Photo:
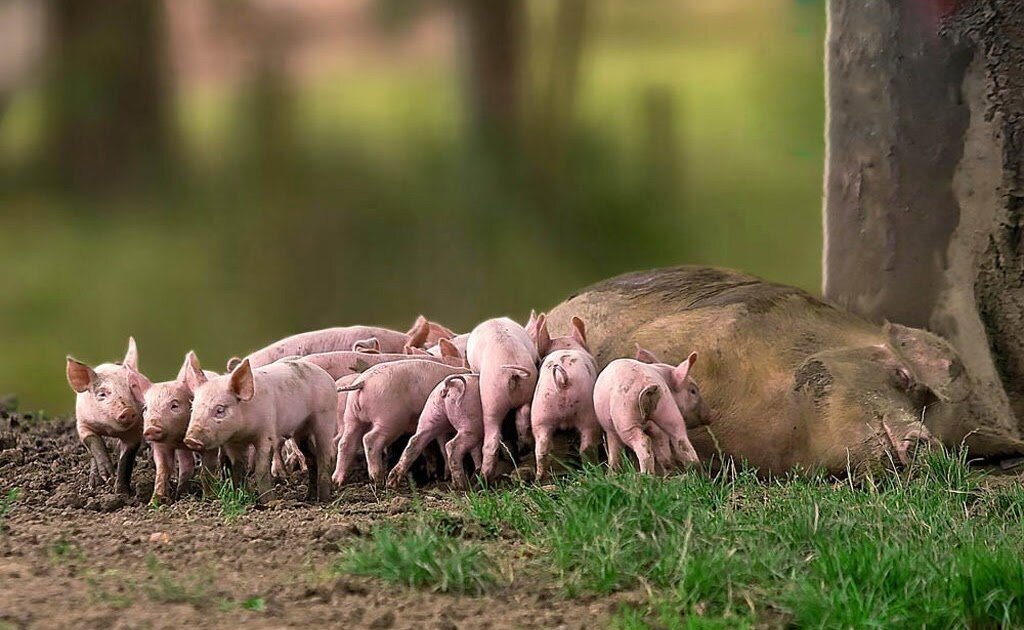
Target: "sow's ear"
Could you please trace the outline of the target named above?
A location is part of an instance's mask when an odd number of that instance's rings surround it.
[[[82,393],[88,390],[91,384],[98,377],[92,368],[68,355],[66,358],[67,364],[66,369],[68,382],[73,390],[78,393]]]
[[[807,393],[816,404],[820,404],[830,391],[834,380],[831,372],[823,360],[815,354],[805,360],[794,373],[794,391]]]
[[[248,401],[252,399],[254,395],[254,378],[250,362],[246,359],[231,373],[230,380],[231,391],[242,401]]]
[[[883,328],[888,348],[894,358],[907,368],[915,381],[932,391],[941,402],[958,402],[964,400],[969,393],[969,386],[961,359],[951,344],[937,335],[921,329],[908,327],[897,324],[886,323]]]

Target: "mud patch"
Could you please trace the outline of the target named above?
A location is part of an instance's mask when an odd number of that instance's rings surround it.
[[[3,519],[4,531],[0,536],[0,627],[201,627],[244,624],[255,629],[325,624],[380,628],[427,628],[582,627],[601,626],[621,602],[621,597],[566,600],[558,586],[529,573],[526,561],[531,551],[515,539],[484,540],[488,556],[496,560],[502,578],[481,597],[448,595],[393,586],[371,579],[340,575],[331,570],[341,550],[368,534],[375,523],[398,520],[419,508],[455,513],[459,506],[445,487],[426,488],[418,492],[377,492],[363,484],[346,487],[333,505],[315,506],[303,503],[304,479],[299,473],[277,488],[282,499],[271,508],[253,510],[227,521],[214,501],[192,494],[174,504],[157,509],[146,506],[155,475],[148,449],[141,451],[133,484],[136,493],[128,499],[88,488],[88,455],[78,442],[70,418],[44,422],[0,413],[0,496],[17,487],[19,495]]]

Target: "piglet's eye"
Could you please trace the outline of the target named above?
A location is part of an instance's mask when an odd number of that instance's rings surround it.
[[[215,409],[215,415],[218,417],[222,417],[225,415],[226,411],[226,407],[223,405],[218,405]]]
[[[692,394],[690,395],[697,396],[698,394],[698,390],[695,388],[691,388],[690,393]]]
[[[105,400],[108,396],[108,392],[105,390],[99,390],[96,394],[97,399],[101,401]]]
[[[177,411],[179,407],[179,403],[177,400],[173,400],[170,404],[170,406],[171,410],[176,411]]]

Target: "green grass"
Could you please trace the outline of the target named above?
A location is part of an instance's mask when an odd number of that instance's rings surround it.
[[[255,612],[264,612],[266,609],[266,603],[264,598],[260,597],[252,597],[242,601],[241,606],[243,609]]]
[[[334,567],[335,572],[374,577],[386,581],[411,587],[424,588],[439,592],[452,592],[474,594],[482,593],[494,580],[492,564],[478,545],[466,541],[457,536],[454,527],[439,514],[421,513],[403,526],[386,524],[376,526],[368,538],[342,553]]]
[[[649,594],[646,604],[621,609],[614,620],[620,628],[740,627],[765,624],[801,627],[1010,627],[1024,625],[1024,490],[1018,484],[990,484],[979,474],[968,470],[964,457],[940,452],[923,456],[907,474],[853,483],[804,476],[765,482],[746,472],[725,471],[713,477],[692,475],[662,480],[633,473],[609,475],[595,468],[564,478],[549,492],[527,484],[507,490],[473,492],[464,499],[468,517],[494,536],[515,536],[541,551],[538,564],[550,568],[550,580],[562,585],[567,596],[639,590]]]
[[[244,486],[236,488],[229,478],[219,478],[212,479],[213,497],[219,505],[220,512],[227,522],[232,521],[245,514],[257,501],[257,496]]]
[[[4,532],[5,527],[4,522],[7,515],[12,509],[21,492],[20,488],[12,488],[7,492],[6,496],[0,499],[0,535]]]
[[[184,603],[200,606],[204,605],[210,601],[210,594],[213,584],[212,577],[185,573],[177,574],[160,562],[153,556],[149,556],[146,560],[147,569],[150,575],[149,580],[142,584],[142,589],[150,600],[157,603]]]

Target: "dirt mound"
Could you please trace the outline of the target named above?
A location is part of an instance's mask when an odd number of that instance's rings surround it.
[[[407,514],[414,504],[408,493],[376,493],[363,483],[347,487],[332,505],[314,506],[301,502],[305,488],[301,474],[277,485],[282,500],[269,509],[251,509],[235,519],[226,519],[216,502],[193,494],[174,504],[157,509],[146,506],[153,484],[154,469],[148,449],[141,450],[133,483],[136,493],[128,500],[88,486],[89,455],[78,442],[71,419],[42,420],[13,413],[0,404],[0,499],[14,489],[17,495],[0,521],[4,530],[0,537],[0,627],[182,627],[245,623],[254,628],[327,623],[379,628],[585,627],[611,614],[604,601],[566,601],[553,586],[519,575],[478,597],[444,595],[389,585],[375,580],[341,575],[331,570],[340,550],[367,534],[375,523]],[[426,509],[456,512],[459,505],[444,488],[427,489],[416,495]],[[523,554],[513,541],[494,541],[493,557],[511,557]]]

